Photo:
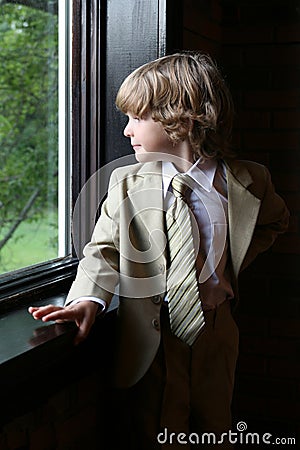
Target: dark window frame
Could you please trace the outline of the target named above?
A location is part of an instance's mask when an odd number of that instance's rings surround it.
[[[181,0],[151,0],[143,4],[136,10],[134,0],[122,0],[123,5],[133,9],[134,21],[147,16],[153,21],[151,25],[141,20],[142,26],[133,47],[132,42],[132,22],[133,18],[122,14],[120,6],[106,0],[91,0],[91,2],[72,0],[72,68],[71,79],[72,115],[71,119],[72,133],[72,168],[72,211],[82,188],[95,171],[113,159],[126,155],[131,152],[130,146],[121,135],[125,119],[116,109],[112,100],[122,79],[137,66],[151,59],[180,48],[181,38],[182,4]],[[14,307],[18,304],[27,304],[38,297],[47,295],[49,288],[53,289],[51,293],[67,292],[75,275],[78,264],[78,259],[73,245],[71,255],[5,274],[0,276],[0,311]],[[90,230],[87,225],[80,223],[81,242],[88,242]],[[122,34],[122,55],[119,59],[120,43],[116,35],[117,26],[125,30],[124,39]],[[144,50],[146,36],[148,41],[147,51]]]
[[[0,312],[5,311],[30,300],[31,301],[40,296],[42,292],[49,292],[53,290],[61,291],[65,291],[73,278],[77,268],[78,262],[77,258],[72,254],[63,257],[43,262],[35,265],[26,267],[0,275]],[[74,78],[74,67],[80,67],[78,60],[80,57],[80,49],[76,46],[77,42],[72,42],[72,54],[68,56],[72,59],[73,74],[71,74],[72,78],[72,103],[77,100],[76,96]],[[71,0],[72,6],[72,29],[80,31],[81,23],[81,4],[75,0]],[[73,110],[71,120],[73,130],[78,129],[80,116],[76,115],[77,110]],[[72,176],[72,198],[76,198],[77,194],[77,187],[75,181]],[[74,136],[72,136],[72,156],[76,151],[74,142]],[[81,172],[80,164],[73,164],[72,173],[75,165],[75,170]],[[67,135],[69,130],[65,130]]]

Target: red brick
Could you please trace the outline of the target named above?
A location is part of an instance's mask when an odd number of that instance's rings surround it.
[[[262,45],[251,48],[251,47],[245,50],[245,64],[252,66],[269,66],[267,67],[276,66],[292,66],[294,69],[300,61],[300,44],[295,46],[278,45],[266,46]]]
[[[291,214],[289,221],[289,226],[288,231],[291,233],[298,233],[300,229],[299,224],[299,220],[298,216],[292,215]]]
[[[300,237],[296,234],[287,234],[279,237],[275,242],[273,246],[273,251],[279,253],[295,254],[299,255],[300,253]]]
[[[72,397],[73,393],[72,392],[73,386],[72,384],[49,398],[48,404],[45,406],[44,413],[47,418],[48,415],[53,416],[65,416],[70,410],[72,402]]]
[[[53,426],[50,424],[46,424],[30,433],[30,450],[51,450],[55,448],[56,448],[56,440]]]
[[[251,92],[252,91],[245,92],[245,106],[249,108],[263,108],[269,110],[276,108],[296,108],[299,106],[299,102],[300,98],[299,91],[295,89],[296,90],[282,90],[266,91],[264,90],[260,91],[256,90]]]
[[[6,434],[5,433],[1,433],[0,436],[0,449],[3,450],[10,450],[7,444],[6,438]]]
[[[292,169],[291,168],[292,166],[293,170],[300,170],[300,152],[296,152],[292,150],[287,150],[283,152],[285,153],[279,152],[272,152],[272,154],[270,154],[270,166],[274,170],[280,170],[284,171]]]
[[[226,67],[232,67],[230,68],[238,67],[236,66],[241,67],[243,64],[243,58],[242,60],[243,54],[243,49],[239,47],[235,46],[226,46],[223,48],[222,55],[222,60],[226,65]]]
[[[294,212],[299,212],[300,210],[300,193],[286,193],[284,197],[285,197],[286,202],[289,209]]]
[[[235,416],[238,415],[238,419],[242,419],[242,415],[253,414],[256,416],[263,415],[265,414],[267,402],[265,398],[256,396],[255,395],[249,396],[245,393],[239,394],[239,391],[237,394],[235,409],[236,411]]]
[[[222,21],[222,13],[223,11],[221,6],[219,0],[212,0],[211,13],[212,20],[213,20],[219,23]]]
[[[270,23],[274,24],[298,23],[298,19],[297,4],[295,1],[291,1],[285,0],[286,1],[262,0],[257,1],[242,1],[237,3],[240,5],[240,22],[246,24],[251,23],[264,24],[266,25]]]
[[[194,34],[203,36],[217,42],[221,42],[222,32],[221,27],[216,23],[205,18],[199,17],[199,15],[195,14],[193,10],[185,11],[184,27],[194,33]]]
[[[285,399],[281,399],[273,398],[267,400],[267,408],[269,412],[269,416],[273,418],[281,418],[287,420],[287,419],[292,420],[299,420],[300,407],[299,409],[300,404],[293,398]],[[279,429],[278,436],[283,437],[293,437],[288,435],[283,436]]]
[[[276,171],[272,172],[272,178],[274,183],[276,187],[282,191],[292,191],[290,192],[296,191],[300,191],[300,174],[298,173],[289,173],[275,172]]]
[[[300,133],[292,131],[290,132],[281,131],[283,132],[272,131],[264,132],[248,131],[244,133],[244,144],[246,149],[248,149],[279,150],[285,151],[286,149],[295,150],[300,150]]]
[[[246,377],[242,386],[243,390],[250,396],[258,396],[264,398],[274,398],[278,399],[291,397],[294,398],[297,393],[297,380],[289,380],[288,384],[284,379],[268,377],[263,376],[255,379],[251,378],[252,382],[250,382],[250,377]]]
[[[245,354],[241,351],[239,358],[238,367],[239,372],[245,374],[250,374],[261,375],[265,374],[266,370],[266,361],[264,357],[262,356],[253,355]]]
[[[247,353],[252,354],[267,356],[276,356],[280,357],[289,356],[295,356],[298,350],[298,344],[293,339],[275,338],[267,337],[245,336],[241,336],[240,343],[240,347],[241,351],[246,355]]]
[[[256,111],[241,111],[237,113],[236,126],[237,128],[246,129],[265,129],[270,127],[270,113],[268,112]]]
[[[276,41],[278,42],[282,42],[286,43],[290,42],[291,43],[300,42],[300,33],[299,24],[291,25],[293,24],[289,24],[287,25],[278,27],[276,31]]]
[[[91,430],[92,429],[97,426],[97,420],[96,407],[88,407],[78,413],[73,415],[68,419],[63,422],[59,422],[55,424],[55,428],[57,439],[61,448],[68,448],[69,445],[76,443],[77,439],[81,439],[83,435],[88,435]]]
[[[284,337],[299,338],[300,336],[300,319],[270,319],[269,321],[268,328],[270,336]]]
[[[255,317],[239,313],[238,312],[237,318],[237,322],[241,333],[245,335],[263,336],[266,335],[267,325],[267,319],[260,317]]]
[[[273,116],[273,127],[281,129],[281,128],[286,129],[299,129],[300,123],[300,112],[296,111],[281,111],[279,112],[275,112]]]
[[[273,42],[274,30],[272,25],[268,26],[265,25],[259,26],[252,25],[254,26],[245,26],[235,27],[227,26],[223,27],[223,44],[227,45],[230,44],[236,44],[240,45],[249,44],[268,43]]]
[[[235,131],[233,134],[232,139],[232,144],[235,149],[240,149],[241,147],[241,134],[239,132]]]
[[[224,68],[224,72],[227,81],[231,90],[236,89],[241,89],[244,91],[248,91],[250,87],[253,91],[255,89],[264,90],[271,89],[273,80],[269,68],[245,68],[241,65],[242,67],[230,66],[226,60],[222,58]],[[282,88],[282,83],[278,89]]]
[[[22,427],[15,421],[13,421],[5,426],[4,429],[5,434],[6,432],[7,440],[7,444],[9,449],[16,449],[27,446],[28,442],[26,430]]]
[[[196,35],[188,30],[184,30],[183,35],[183,49],[188,50],[200,50],[209,54],[217,58],[218,54],[218,45],[215,43],[204,37]]]
[[[247,149],[247,152],[244,147],[245,146],[239,145],[238,159],[249,160],[257,162],[264,165],[269,166],[270,159],[270,155],[268,152],[260,151],[255,151]]]
[[[273,89],[282,89],[283,86],[287,86],[290,89],[299,89],[300,70],[296,68],[298,67],[293,68],[293,70],[286,70],[286,68],[282,68],[278,67],[275,69],[277,70],[272,72],[272,78],[270,86]]]
[[[273,377],[280,378],[278,377],[289,379],[293,379],[297,380],[300,376],[300,362],[296,358],[298,354],[295,354],[293,359],[281,358],[272,358],[267,361],[267,373]]]
[[[77,390],[78,388],[77,397],[78,405],[76,405],[80,407],[84,407],[87,405],[91,405],[95,403],[97,398],[97,394],[98,394],[101,387],[101,383],[99,386],[99,375],[88,376],[82,379],[78,382]]]

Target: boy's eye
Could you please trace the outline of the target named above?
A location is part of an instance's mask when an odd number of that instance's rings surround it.
[[[140,120],[140,118],[138,117],[134,117],[134,119],[133,117],[134,121],[139,122]]]

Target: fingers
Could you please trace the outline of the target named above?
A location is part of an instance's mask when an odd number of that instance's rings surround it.
[[[83,322],[78,328],[78,330],[74,340],[74,344],[77,345],[87,338],[88,335],[91,327],[87,326],[89,325]]]
[[[44,320],[42,321],[54,320],[47,317],[50,315],[54,312],[59,312],[63,310],[63,308],[58,306],[52,305],[50,305],[52,304],[40,307],[29,307],[28,310],[31,315],[32,313],[33,318],[37,320]]]
[[[53,305],[45,305],[47,306],[37,307],[29,307],[28,310],[31,315],[36,319],[41,319],[45,316],[51,312],[61,308]]]
[[[45,307],[45,309],[33,313],[33,317],[39,319],[41,319],[43,322],[54,321],[62,322],[67,321],[76,321],[81,318],[80,317],[80,312],[79,312],[75,309],[71,308],[55,307]]]
[[[92,302],[82,302],[75,305],[63,307],[52,305],[48,305],[40,307],[29,307],[28,310],[30,314],[32,314],[33,318],[37,320],[42,320],[43,322],[54,321],[59,323],[67,321],[74,321],[78,327],[78,331],[74,343],[76,345],[83,341],[88,335],[95,320],[98,305]]]
[[[95,320],[95,315],[92,310],[85,309],[85,313],[76,320],[76,324],[78,327],[78,331],[74,341],[75,345],[77,345],[85,339],[88,335]]]

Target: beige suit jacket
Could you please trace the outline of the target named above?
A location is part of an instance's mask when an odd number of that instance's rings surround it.
[[[118,347],[116,351],[116,385],[126,387],[132,386],[144,375],[154,358],[160,344],[160,310],[166,288],[166,265],[161,162],[149,162],[116,169],[112,174],[107,198],[103,204],[100,217],[95,227],[91,242],[85,247],[84,256],[79,265],[77,275],[69,293],[66,304],[81,296],[95,296],[103,299],[109,304],[118,284],[120,302],[118,310]],[[226,161],[226,167],[228,194],[228,207],[229,245],[232,264],[232,283],[236,299],[238,298],[237,282],[240,271],[247,266],[257,255],[270,247],[278,234],[286,230],[289,214],[284,202],[274,191],[269,172],[264,166],[248,161]]]

